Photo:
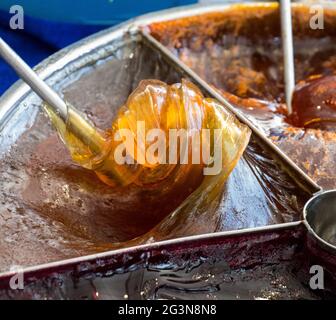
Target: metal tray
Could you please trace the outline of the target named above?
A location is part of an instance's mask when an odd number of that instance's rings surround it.
[[[210,261],[219,268],[220,279],[224,278],[224,292],[220,291],[219,298],[280,298],[293,297],[317,298],[321,296],[309,290],[306,283],[308,273],[303,276],[303,270],[295,274],[292,270],[304,264],[308,266],[305,255],[296,255],[304,246],[305,232],[302,222],[302,207],[309,198],[322,189],[313,181],[259,131],[253,124],[237,111],[206,83],[174,57],[170,52],[149,35],[142,31],[142,27],[152,22],[229,8],[229,5],[203,7],[196,6],[171,10],[145,16],[117,27],[101,32],[59,52],[43,62],[37,68],[38,73],[78,108],[90,116],[95,113],[98,118],[92,118],[99,126],[107,128],[117,109],[141,79],[154,78],[172,83],[180,81],[181,77],[187,77],[197,84],[205,94],[216,98],[242,121],[250,126],[253,132],[250,143],[242,159],[229,178],[218,212],[221,221],[214,226],[210,223],[202,228],[192,228],[193,221],[187,218],[183,222],[184,228],[177,232],[162,234],[159,242],[119,249],[108,248],[108,240],[116,240],[115,235],[111,235],[111,225],[95,225],[89,211],[80,216],[78,207],[73,206],[72,200],[85,199],[87,192],[78,187],[70,202],[68,194],[79,180],[69,181],[67,176],[62,174],[48,175],[50,171],[37,164],[37,171],[30,171],[32,151],[41,150],[41,160],[48,160],[48,154],[43,152],[48,143],[55,143],[51,127],[39,110],[40,100],[20,80],[0,99],[0,156],[3,164],[0,171],[1,184],[0,211],[7,219],[1,227],[5,233],[14,221],[19,225],[16,237],[30,254],[28,258],[17,256],[9,234],[6,248],[8,256],[2,259],[2,271],[0,275],[1,297],[60,298],[104,297],[115,298],[122,293],[124,298],[193,297],[186,293],[191,291],[203,298],[214,298],[212,285],[205,289],[195,280],[197,290],[188,289],[188,277],[193,277],[192,270],[204,277],[203,265]],[[50,191],[50,199],[60,199],[50,210],[51,215],[47,217],[39,215],[38,203],[41,199],[30,198],[30,177],[39,178],[40,189]],[[24,292],[8,290],[9,279],[16,271],[5,270],[4,265],[13,263],[23,265],[26,286]],[[52,242],[64,222],[79,224],[78,233],[59,243]],[[127,228],[118,235],[117,241],[126,241],[150,230],[133,229],[133,236]],[[89,241],[81,241],[81,229],[95,235],[95,240],[102,244],[98,249]],[[34,238],[33,221],[36,227],[43,226],[45,239]],[[100,190],[92,195],[95,205],[102,195]],[[66,248],[69,242],[78,246],[76,253]],[[61,157],[56,164],[61,167],[70,164]],[[153,284],[151,277],[155,274],[160,278],[161,284]],[[272,285],[278,278],[274,275],[281,275],[284,280]],[[98,212],[108,213],[105,203]],[[48,186],[48,178],[58,183]],[[118,290],[109,290],[113,283]],[[255,275],[245,273],[258,270]],[[162,293],[154,288],[165,288]],[[112,230],[117,230],[119,226],[114,224]],[[17,195],[25,194],[24,200]],[[211,294],[206,296],[199,291]],[[266,274],[271,276],[263,280]],[[182,281],[170,279],[176,277]],[[178,283],[177,288],[171,283]],[[333,290],[334,281],[330,285]]]

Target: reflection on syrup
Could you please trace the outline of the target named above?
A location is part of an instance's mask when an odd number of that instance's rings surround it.
[[[294,92],[292,104],[293,110],[293,114],[291,115],[291,119],[294,125],[301,127],[305,127],[325,129],[336,129],[336,76],[317,76],[302,82],[297,85]]]

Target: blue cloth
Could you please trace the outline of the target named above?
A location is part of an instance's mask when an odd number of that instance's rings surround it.
[[[69,24],[45,21],[40,19],[32,18],[25,16],[24,25],[24,30],[11,30],[9,27],[9,20],[11,16],[7,12],[0,11],[0,35],[30,66],[34,66],[47,57],[62,48],[78,40],[102,29],[107,26],[93,26]],[[18,77],[11,67],[6,64],[0,57],[0,95],[16,81]]]
[[[109,0],[22,0],[0,0],[0,10],[7,11],[14,6],[20,6],[26,15],[33,17],[42,18],[52,21],[97,25],[113,25],[130,18],[136,16],[152,11],[156,11],[168,8],[194,3],[198,0]]]
[[[108,27],[108,25],[97,25],[84,23],[79,24],[51,21],[29,16],[25,13],[24,18],[24,30],[11,30],[9,26],[9,22],[12,15],[7,11],[0,11],[0,35],[30,66],[34,66],[47,57],[62,48],[70,44],[91,34]],[[17,74],[0,58],[0,95],[14,83],[18,78]],[[115,22],[120,22],[132,17],[132,15],[137,15],[136,10],[130,10],[128,17],[125,14],[119,15],[115,12],[116,17]],[[189,4],[195,2],[195,0],[177,0],[167,5],[168,6],[179,4]],[[153,8],[158,8],[154,1],[152,3],[154,7],[149,6],[141,9],[141,13],[153,11]]]

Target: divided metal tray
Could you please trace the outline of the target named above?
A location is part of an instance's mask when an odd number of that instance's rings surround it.
[[[117,109],[142,79],[153,78],[172,83],[180,81],[181,77],[188,78],[199,86],[206,96],[214,97],[243,122],[249,125],[253,132],[249,146],[228,180],[218,212],[217,224],[205,224],[195,229],[193,219],[185,219],[181,231],[162,235],[158,242],[118,249],[108,246],[109,241],[127,241],[148,231],[134,224],[122,231],[115,220],[112,225],[108,218],[109,194],[93,188],[91,178],[71,167],[68,159],[63,159],[61,147],[55,147],[60,155],[48,153],[48,147],[58,144],[50,125],[40,110],[40,99],[19,81],[0,99],[0,157],[2,164],[0,171],[0,242],[4,248],[1,254],[0,298],[197,298],[331,298],[335,297],[334,256],[324,256],[307,234],[302,222],[302,209],[307,200],[322,189],[272,143],[248,120],[212,88],[146,32],[141,28],[152,22],[218,10],[226,10],[230,5],[214,6],[194,6],[152,14],[97,34],[59,52],[40,64],[36,69],[43,78],[102,128],[108,128]],[[326,267],[326,290],[321,293],[309,289],[309,267],[318,263]],[[24,274],[25,290],[9,289],[9,280],[18,270]],[[74,234],[63,240],[61,231],[65,224],[76,225]],[[32,189],[37,187],[48,195],[45,199],[32,197]],[[46,200],[50,208],[48,216],[43,215],[39,204]],[[95,214],[101,214],[103,223],[95,225]],[[26,249],[24,258],[17,249],[17,244]],[[69,167],[74,180],[61,170]],[[15,224],[17,229],[17,234],[7,234]],[[9,270],[12,264],[20,265],[23,269]],[[139,213],[140,218],[147,216],[145,211]]]

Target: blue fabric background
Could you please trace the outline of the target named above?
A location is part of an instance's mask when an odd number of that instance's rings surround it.
[[[0,11],[0,35],[30,66],[34,66],[47,57],[62,48],[78,40],[107,27],[106,25],[96,25],[64,23],[53,21],[49,21],[31,17],[26,14],[24,16],[24,30],[11,30],[9,26],[9,22],[12,15],[7,11]],[[12,85],[18,78],[15,72],[0,58],[0,95]],[[195,1],[191,0],[178,1],[182,4],[188,4]],[[117,21],[125,20],[132,17],[130,14],[129,16],[121,18]],[[145,8],[146,13],[154,10],[151,7]],[[142,12],[145,11],[142,7]]]

